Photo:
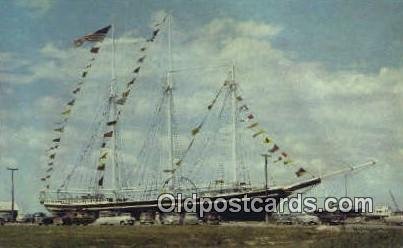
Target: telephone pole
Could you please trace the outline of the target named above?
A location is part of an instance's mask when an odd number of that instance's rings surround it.
[[[16,217],[14,208],[15,206],[15,199],[14,182],[14,172],[18,170],[18,168],[15,168],[7,167],[7,171],[8,169],[11,173],[11,194],[12,202],[11,206],[12,216],[13,221],[14,221]]]
[[[265,188],[266,198],[268,195],[268,157],[271,155],[267,154],[262,154],[262,156],[263,156],[265,160],[265,164],[264,168],[265,172]],[[269,222],[269,216],[268,212],[265,212],[265,221],[267,225]]]

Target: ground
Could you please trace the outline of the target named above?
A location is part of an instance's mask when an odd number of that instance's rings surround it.
[[[361,226],[339,227],[319,226],[319,227],[260,225],[246,224],[244,225],[227,225],[211,226],[207,225],[191,226],[62,226],[25,226],[11,225],[0,226],[0,247],[112,247],[258,247],[280,247],[284,248],[291,247],[344,247],[403,247],[403,228],[397,227],[371,227]]]

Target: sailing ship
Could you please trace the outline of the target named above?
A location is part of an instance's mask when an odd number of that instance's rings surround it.
[[[236,79],[236,68],[235,64],[225,65],[228,73],[210,102],[205,106],[205,113],[194,127],[189,129],[187,138],[179,142],[180,136],[178,131],[174,99],[177,86],[174,87],[174,76],[177,71],[172,66],[171,32],[171,16],[167,15],[155,24],[149,38],[144,40],[138,47],[138,57],[127,82],[123,85],[117,82],[115,72],[115,49],[114,26],[111,25],[74,40],[75,47],[84,47],[90,45],[89,50],[91,57],[81,73],[79,81],[72,91],[72,98],[67,102],[55,129],[51,145],[48,150],[48,159],[45,176],[41,178],[44,186],[39,199],[46,209],[56,214],[79,211],[98,213],[105,210],[131,213],[136,216],[145,211],[159,211],[156,198],[163,193],[181,194],[189,196],[193,193],[197,193],[199,197],[208,197],[213,200],[220,198],[226,199],[248,197],[265,199],[269,197],[277,199],[289,196],[296,191],[309,188],[319,184],[324,177],[314,177],[282,186],[268,185],[267,164],[279,164],[289,166],[296,164],[257,121],[256,115],[240,92],[240,86]],[[163,32],[168,36],[168,66],[154,111],[150,118],[150,124],[141,128],[146,130],[140,151],[125,170],[119,154],[122,140],[121,124],[132,105],[131,99],[142,86],[142,74],[153,45]],[[60,152],[65,144],[68,125],[85,90],[88,77],[95,66],[103,44],[109,33],[111,33],[112,59],[112,75],[101,113],[94,121],[91,135],[79,151],[78,158],[72,166],[64,165]],[[252,142],[258,142],[262,150],[251,152],[252,156],[260,158],[262,152],[266,160],[265,184],[255,184],[248,173],[248,165],[255,162],[247,161],[240,153],[243,140],[242,135],[247,135]],[[237,213],[225,212],[221,214],[223,219],[264,219],[264,213]],[[211,155],[212,150],[221,153],[222,146],[208,149],[218,143],[220,134],[222,143],[229,145],[229,152],[221,155],[222,162],[213,162],[219,158]],[[296,167],[296,174],[298,178],[308,173],[303,167]],[[200,141],[203,135],[209,136],[215,142]],[[59,171],[59,176],[64,177],[62,181],[52,180],[56,175],[55,171]],[[205,129],[219,126],[223,122],[222,126],[212,131],[205,131]],[[81,188],[76,188],[77,178],[81,178]],[[337,171],[331,175],[344,173],[353,169]],[[371,161],[358,167],[364,167],[375,163]],[[208,125],[210,121],[216,125]],[[197,145],[202,151],[196,150]]]

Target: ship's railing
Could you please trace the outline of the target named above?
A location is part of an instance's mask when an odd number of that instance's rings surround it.
[[[113,202],[121,202],[137,200],[147,200],[156,199],[163,193],[173,193],[171,192],[162,192],[160,188],[149,188],[146,187],[142,188],[122,188],[119,192],[109,189],[105,189],[96,194],[90,190],[74,189],[66,191],[49,191],[44,194],[42,200],[44,203],[59,204],[91,204]],[[221,184],[223,185],[213,187],[210,185],[199,187],[197,188],[197,192],[194,192],[194,189],[181,189],[176,192],[181,192],[183,197],[190,197],[194,193],[198,193],[198,196],[218,196],[223,194],[238,193],[260,188],[262,187],[252,187],[249,185],[234,186],[233,184]]]
[[[160,189],[154,188],[122,188],[121,190],[117,191],[106,189],[96,193],[90,190],[86,190],[76,189],[60,191],[48,191],[43,193],[41,201],[45,203],[51,203],[62,204],[66,203],[71,204],[77,203],[78,204],[87,203],[116,202],[122,202],[130,200],[140,200],[155,199],[162,193]]]
[[[104,203],[108,203],[108,201],[100,199],[82,199],[76,198],[78,199],[62,199],[58,200],[54,199],[47,199],[43,202],[46,204],[93,204]]]

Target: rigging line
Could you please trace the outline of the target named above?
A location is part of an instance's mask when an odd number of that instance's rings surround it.
[[[161,26],[165,23],[168,16],[167,14],[161,21],[155,25],[154,24],[154,28],[152,34],[153,35],[151,39],[146,39],[144,43],[141,47],[140,51],[144,54],[143,59],[148,56],[150,48],[154,42],[156,38],[160,36],[158,34],[160,30],[160,26]],[[138,69],[137,72],[133,71],[132,81],[138,79],[139,75],[140,75],[138,70],[141,66],[141,63],[143,62],[138,62],[137,66],[139,66],[135,69]],[[133,86],[127,86],[125,90],[129,90],[129,91],[135,87],[135,84],[131,85]],[[170,32],[169,29],[168,32]],[[134,43],[137,44],[137,43],[138,42]]]
[[[149,148],[155,147],[158,145],[162,145],[156,139],[157,134],[159,133],[162,128],[160,124],[161,124],[163,119],[164,119],[162,115],[158,115],[155,122],[153,124],[153,129],[150,130],[150,136],[149,141],[144,148],[144,152],[146,150],[153,150],[151,149],[146,149]],[[146,165],[150,163],[148,162],[155,157],[151,154],[147,153],[147,155],[146,156],[143,152],[144,157],[141,163],[141,169],[140,176],[143,180],[143,182],[146,178],[146,174],[150,174],[149,173],[146,169]],[[156,152],[159,149],[155,149]],[[139,183],[141,182],[140,180]]]
[[[195,141],[196,136],[199,134],[205,122],[208,118],[210,116],[211,110],[212,109],[213,109],[218,98],[221,94],[223,90],[226,86],[227,86],[226,81],[220,88],[218,92],[213,100],[209,106],[208,109],[209,110],[205,115],[201,122],[197,127],[197,131],[193,136],[188,146],[184,152],[183,156],[176,164],[177,168],[180,167],[181,167],[181,163],[186,157],[189,151],[193,145]],[[172,173],[173,175],[176,171],[176,168],[175,168]]]
[[[159,114],[160,113],[162,109],[162,105],[163,105],[166,99],[165,94],[163,94],[163,96],[157,104],[153,115],[155,117],[151,120],[151,124],[149,129],[147,133],[148,133],[147,138],[144,142],[142,147],[137,157],[141,159],[142,158],[144,157],[147,146],[151,139],[148,138],[153,136],[154,135],[155,137],[155,133],[153,133],[153,128],[154,130],[157,126],[158,128],[158,120],[161,118]],[[144,165],[138,165],[140,166],[135,166],[135,167],[134,171],[138,172]],[[130,174],[134,174],[132,170]],[[140,163],[143,164],[145,163]]]
[[[95,53],[91,58],[86,64],[86,65],[82,70],[87,73],[91,70],[93,64],[98,54],[99,53]],[[78,88],[81,88],[83,84],[84,86],[85,80],[86,78],[87,80],[87,76],[81,76],[77,85],[74,86],[74,88],[80,87]],[[61,123],[65,125],[67,122],[69,118],[64,117]],[[102,42],[98,42],[99,46],[97,47],[101,48]],[[76,98],[78,97],[74,96],[74,100],[78,99]],[[71,105],[70,109],[72,109],[74,105]],[[98,45],[96,45],[92,47],[96,47]],[[79,93],[80,91],[76,92]]]
[[[59,187],[60,188],[64,188],[61,186],[65,186],[66,180],[69,181],[72,175],[77,167],[81,166],[84,157],[88,151],[88,150],[93,142],[94,135],[88,140],[90,140],[88,144],[87,145],[83,144],[82,147],[81,151],[83,151],[83,152],[79,154],[81,155],[76,158],[75,165],[72,170],[68,175],[63,182]],[[96,129],[96,122],[93,122],[92,126],[89,127],[88,130],[92,130],[97,129],[96,130],[100,129],[98,124],[98,128]],[[99,112],[101,111],[96,111]]]
[[[178,73],[190,71],[197,71],[201,70],[206,71],[214,71],[220,69],[218,68],[223,68],[228,67],[233,65],[231,64],[218,64],[220,65],[203,66],[197,67],[181,68],[168,71],[171,73]]]
[[[244,155],[240,156],[241,172],[244,182],[249,181],[250,184],[250,177],[249,166],[246,165],[248,160],[248,148],[250,148],[251,147],[247,145],[246,140],[241,138],[240,141],[241,141],[240,144],[242,149],[240,149],[242,154]],[[243,134],[245,133],[244,130],[240,133]]]
[[[190,167],[189,175],[190,174],[194,174],[194,172],[198,172],[198,170],[202,167],[198,166],[200,165],[204,162],[207,157],[208,156],[203,156],[203,154],[206,154],[208,148],[210,148],[211,140],[212,139],[208,136],[207,135],[206,140],[207,140],[205,145],[204,145],[202,149],[203,149],[200,153],[200,159],[194,163],[192,167]],[[216,129],[213,130],[217,132],[219,128],[219,125],[215,125]]]
[[[138,180],[136,184],[141,185],[146,178],[147,171],[146,170],[146,165],[149,164],[150,159],[151,155],[145,153],[144,151],[146,150],[151,150],[147,148],[154,147],[155,147],[155,140],[156,134],[159,130],[159,126],[153,126],[152,130],[151,128],[147,139],[148,141],[146,142],[144,146],[144,150],[143,149],[142,154],[138,163],[139,164],[134,174],[138,174],[141,180]]]
[[[225,95],[223,103],[218,116],[220,119],[222,116],[222,114],[224,110],[225,106],[229,96],[231,95],[231,90],[229,89],[226,93],[226,95]]]
[[[90,138],[88,143],[83,150],[83,151],[77,159],[80,162],[76,162],[75,165],[71,171],[67,176],[65,180],[63,181],[62,185],[59,186],[59,188],[65,188],[67,189],[70,183],[70,181],[75,172],[77,168],[79,168],[84,160],[84,158],[88,152],[92,147],[91,144],[93,144],[94,141],[97,136],[98,135],[93,134]],[[100,120],[98,123],[98,128],[95,130],[99,130],[99,126],[100,127],[102,122]]]
[[[82,162],[86,156],[86,155],[90,150],[91,149],[94,142],[97,137],[98,131],[100,130],[103,119],[102,119],[97,122],[93,122],[92,126],[90,126],[88,130],[95,130],[91,136],[88,143],[82,145],[82,151],[78,157],[76,158],[75,165],[72,170],[67,176],[63,182],[59,187],[60,188],[67,188],[69,184],[69,182],[76,169],[82,165]],[[100,113],[101,111],[99,110],[103,109],[102,114],[103,115],[96,115],[99,116],[103,116],[106,114],[107,110],[107,104],[103,104],[105,105],[101,105],[100,109],[96,112]]]
[[[143,51],[149,51],[148,50],[148,49],[151,45],[151,44],[157,36],[159,29],[155,29],[153,32],[153,35],[152,39],[146,41],[148,42],[144,45],[144,47],[140,49]],[[141,65],[139,65],[133,72],[134,74],[131,82],[134,82],[134,80],[138,79],[139,74],[138,76],[139,70]],[[126,91],[128,95],[123,97],[126,98],[130,95],[129,93],[137,84],[132,83],[131,85],[127,85],[126,90]],[[103,169],[102,171],[97,170],[97,178],[99,181],[101,177],[102,179],[104,175],[105,174]],[[115,121],[118,121],[121,114],[123,110],[123,108],[121,109],[118,108],[117,116],[115,117]],[[159,26],[165,22],[165,18],[158,24]],[[109,140],[107,140],[103,142],[107,142]],[[147,48],[144,50],[143,48]],[[131,94],[131,95],[135,95],[133,94],[135,93]],[[123,91],[122,96],[124,93]]]
[[[204,162],[207,157],[202,155],[206,154],[208,148],[210,148],[211,140],[208,136],[207,141],[203,147],[199,157],[201,157],[192,165],[194,166],[190,167],[190,170],[188,174],[194,174],[194,172],[198,172],[198,169],[202,167],[198,166],[200,165]]]
[[[117,158],[118,164],[120,164],[121,165],[120,170],[121,175],[126,176],[126,179],[121,181],[122,187],[128,187],[127,180],[128,180],[127,176],[128,172],[127,166],[124,162],[123,158],[120,153],[117,153]],[[122,135],[118,135],[117,150],[120,150],[120,147],[123,147],[123,137]],[[120,134],[120,130],[118,133]]]
[[[92,65],[95,61],[96,57],[97,57],[98,53],[95,53],[87,63],[83,70],[84,70],[85,76],[82,74],[78,84],[73,88],[78,89],[79,89],[84,86],[85,80],[86,78],[87,80],[87,73],[91,70],[92,66]],[[66,127],[69,117],[64,117],[62,121],[60,126]],[[97,42],[96,45],[93,46],[93,48],[96,47],[101,48],[103,43],[104,42]],[[74,105],[72,105],[68,107],[70,112],[72,110]],[[57,148],[54,152],[54,154],[57,154],[57,152],[59,149]],[[73,99],[75,101],[78,99],[75,95]],[[60,141],[58,144],[59,148],[61,144],[61,142]],[[62,134],[61,132],[60,137],[63,137],[63,133]],[[47,175],[53,175],[53,172]],[[52,161],[55,163],[56,163],[56,161]],[[76,92],[79,93],[80,93],[80,91]]]
[[[240,95],[244,95],[243,92],[242,88],[241,88],[239,84],[238,87],[237,86],[239,93],[240,91]],[[275,156],[271,156],[271,160],[272,164],[274,162],[276,157]],[[266,148],[265,144],[264,144],[260,142],[259,141],[259,145],[262,147],[265,147]],[[248,108],[250,108],[250,103],[247,103]],[[277,144],[276,143],[273,139],[272,142],[273,144]],[[248,102],[247,101],[244,97],[243,101],[246,102],[244,101]]]
[[[92,150],[92,149],[96,143],[95,141],[98,136],[99,130],[100,130],[105,127],[102,125],[104,121],[103,117],[107,116],[107,114],[109,111],[109,105],[106,103],[104,103],[103,107],[104,111],[103,111],[99,121],[94,123],[94,125],[97,123],[97,127],[90,138],[89,141],[83,150],[84,150],[77,159],[78,159],[78,164],[77,162],[73,172],[74,173],[77,168],[82,165],[82,163],[87,156],[86,156],[89,151]],[[106,93],[106,96],[109,96],[109,93]],[[72,174],[70,175],[70,179],[73,174]]]
[[[109,130],[108,127],[107,122],[111,121],[111,117],[113,114],[111,110],[112,105],[111,102],[114,101],[114,98],[110,96],[108,97],[107,106],[107,113],[105,117],[107,121],[105,122],[104,120],[102,127],[103,127],[103,131],[102,133],[103,135],[101,139],[102,144],[100,149],[99,150],[99,154],[104,154],[102,153],[108,154],[109,151],[109,142],[107,147],[107,144],[106,146],[109,137],[105,137],[105,133]],[[98,170],[100,160],[100,156],[95,163],[96,167],[96,182],[98,182],[103,178],[105,174],[105,170]],[[100,184],[99,183],[95,185],[95,191],[98,191],[103,188],[103,184],[104,183]],[[113,136],[116,132],[114,131]]]

